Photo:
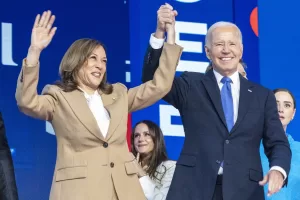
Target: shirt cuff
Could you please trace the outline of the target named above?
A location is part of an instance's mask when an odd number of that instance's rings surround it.
[[[151,47],[154,49],[158,49],[162,48],[163,44],[164,44],[165,38],[163,39],[159,39],[154,36],[154,32],[153,34],[151,34],[150,38],[150,42],[149,42]]]
[[[284,177],[284,180],[286,180],[287,176],[286,172],[282,167],[276,166],[274,166],[270,168],[270,171],[275,170],[280,172],[280,174],[281,172]]]

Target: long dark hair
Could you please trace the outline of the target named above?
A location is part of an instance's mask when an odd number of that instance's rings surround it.
[[[279,92],[287,92],[292,98],[294,106],[294,109],[296,109],[296,100],[292,92],[289,90],[285,88],[277,88],[273,90],[274,95],[275,94]]]
[[[75,41],[69,48],[66,52],[60,64],[59,70],[59,74],[62,79],[54,83],[61,88],[66,92],[70,92],[78,88],[78,84],[77,79],[79,71],[83,66],[94,50],[95,49],[100,46],[104,48],[105,52],[106,52],[105,46],[100,42],[94,39],[85,38],[81,39]],[[107,72],[103,75],[103,79],[100,84],[98,89],[100,89],[103,93],[107,94],[111,94],[113,90],[113,86],[107,82]]]
[[[147,120],[144,120],[139,122],[134,126],[133,131],[131,135],[131,146],[132,152],[136,157],[138,152],[136,150],[134,144],[134,139],[135,135],[134,135],[136,127],[140,124],[144,124],[147,125],[150,134],[154,144],[153,150],[146,155],[140,155],[140,158],[142,161],[143,166],[148,166],[146,170],[146,173],[153,179],[158,179],[159,181],[158,175],[156,172],[158,166],[164,161],[168,160],[167,152],[163,134],[161,130],[158,125],[151,121]],[[162,176],[160,177],[163,177],[166,171],[166,168]]]

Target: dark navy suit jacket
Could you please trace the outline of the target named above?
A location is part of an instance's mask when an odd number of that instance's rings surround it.
[[[211,200],[213,195],[217,176],[221,161],[224,161],[223,186],[223,196],[224,200],[264,200],[264,195],[263,188],[257,183],[263,179],[263,176],[259,148],[262,139],[266,154],[269,158],[270,166],[279,166],[283,168],[288,175],[290,169],[291,155],[290,148],[281,123],[279,119],[275,97],[271,91],[240,76],[240,91],[238,115],[237,121],[229,133],[226,126],[226,122],[221,102],[220,91],[212,69],[206,74],[188,72],[184,72],[180,77],[176,77],[171,90],[163,99],[170,104],[179,110],[184,128],[185,134],[185,140],[183,148],[177,163],[176,169],[168,195],[166,200]],[[161,53],[161,49],[155,50],[149,47],[145,56],[142,82],[152,79],[154,73],[159,64],[159,58]]]
[[[18,200],[18,195],[16,183],[12,158],[9,146],[7,141],[4,123],[1,112],[0,113],[0,199],[3,200]]]

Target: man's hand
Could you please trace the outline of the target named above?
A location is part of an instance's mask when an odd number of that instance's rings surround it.
[[[262,181],[259,182],[260,185],[263,186],[268,183],[269,183],[268,188],[268,196],[270,196],[278,192],[279,192],[282,187],[284,182],[284,178],[281,172],[280,172],[276,170],[270,170],[267,175],[266,174]]]
[[[166,31],[173,31],[171,30],[166,30],[174,27],[175,19],[175,18],[177,15],[178,14],[176,10],[173,10],[173,7],[170,5],[166,3],[166,4],[161,6],[157,12],[157,26],[156,30],[155,35],[156,38],[163,39]],[[172,26],[167,26],[167,23],[171,25]]]

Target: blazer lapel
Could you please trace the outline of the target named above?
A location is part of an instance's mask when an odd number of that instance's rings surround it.
[[[220,91],[220,90],[217,84],[217,81],[213,72],[213,70],[210,70],[205,76],[202,81],[207,91],[214,106],[222,122],[227,129],[227,126],[224,113],[222,106]]]
[[[105,108],[108,112],[110,116],[110,122],[106,138],[106,140],[109,140],[111,137],[113,133],[119,124],[119,122],[121,119],[122,113],[119,107],[117,107],[113,104],[117,103],[118,97],[116,93],[108,94],[110,95],[105,94],[102,92],[100,92],[101,97]]]
[[[78,90],[74,90],[73,92],[63,93],[63,94],[76,116],[87,129],[88,130],[95,136],[100,139],[104,141],[104,138],[92,113],[87,103],[83,93],[82,92]]]
[[[253,96],[253,92],[251,88],[254,86],[247,80],[240,75],[240,92],[239,101],[238,116],[237,120],[231,131],[232,132],[234,132],[237,128],[241,122],[248,110],[250,103],[251,101],[252,103]]]

